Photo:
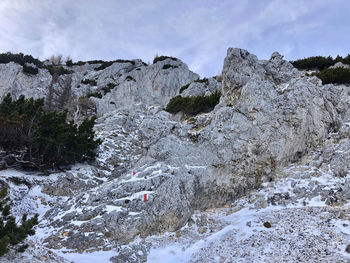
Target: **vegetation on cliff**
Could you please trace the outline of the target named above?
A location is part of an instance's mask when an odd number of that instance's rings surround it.
[[[326,57],[320,56],[314,56],[306,58],[296,60],[291,62],[293,66],[300,70],[322,70],[327,68],[333,65],[338,62],[342,62],[342,63],[350,65],[350,54],[345,57],[344,58],[338,55],[334,60],[331,56]]]
[[[38,224],[38,216],[37,214],[33,217],[29,219],[27,218],[27,214],[23,214],[19,226],[15,217],[11,215],[10,204],[10,200],[8,196],[7,189],[8,188],[4,187],[0,191],[0,213],[1,211],[0,220],[0,257],[6,254],[10,249],[14,249],[20,252],[24,252],[28,246],[23,241],[30,235],[34,235],[35,233],[33,227]]]
[[[219,102],[221,95],[220,91],[215,91],[215,92],[208,96],[201,95],[199,96],[187,97],[183,97],[179,95],[171,99],[168,104],[165,110],[171,113],[183,112],[183,113],[192,115],[210,110],[216,106]]]
[[[73,121],[67,122],[67,111],[52,111],[46,112],[44,109],[44,99],[40,99],[34,100],[33,98],[27,99],[22,95],[16,100],[13,101],[9,93],[3,100],[0,105],[0,145],[2,160],[9,166],[19,166],[25,168],[43,169],[50,168],[57,168],[77,162],[90,161],[94,159],[96,155],[95,150],[102,141],[94,139],[94,133],[93,129],[95,121],[94,117],[90,119],[86,119],[78,126]]]
[[[320,56],[315,56],[297,60],[291,62],[297,69],[302,70],[316,70],[320,71],[315,73],[311,74],[321,79],[323,84],[350,84],[350,69],[342,67],[330,68],[330,67],[339,62],[340,62],[346,65],[350,65],[350,54],[345,57],[337,56],[335,59],[330,56],[326,57]]]
[[[338,67],[339,68],[329,68],[325,69],[318,73],[314,73],[313,75],[314,75],[321,79],[323,84],[328,84],[332,83],[333,84],[350,84],[350,69]]]

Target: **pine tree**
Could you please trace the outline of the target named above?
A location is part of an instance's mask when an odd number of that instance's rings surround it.
[[[38,224],[38,214],[28,220],[26,213],[22,215],[21,223],[19,226],[16,224],[15,217],[11,216],[10,205],[9,206],[10,200],[7,196],[7,188],[5,187],[0,190],[0,210],[1,214],[0,219],[0,257],[6,254],[9,250],[9,248],[15,249],[19,252],[23,252],[28,246],[22,242],[30,235],[34,235],[35,233],[33,227]]]
[[[214,92],[208,96],[201,95],[197,96],[187,97],[183,97],[179,95],[171,99],[168,104],[165,110],[171,113],[176,113],[180,111],[181,111],[186,114],[192,115],[196,114],[200,112],[204,112],[210,110],[216,106],[219,102],[221,95],[220,91],[216,91]]]
[[[100,140],[95,140],[93,128],[96,118],[87,119],[78,127],[73,121],[67,122],[67,111],[56,111],[44,112],[44,100],[25,99],[23,95],[16,100],[12,100],[11,96],[8,94],[0,105],[0,146],[10,155],[15,156],[16,162],[23,167],[28,167],[40,169],[49,168],[57,168],[77,162],[86,161],[92,161],[95,157],[95,150],[101,142]]]

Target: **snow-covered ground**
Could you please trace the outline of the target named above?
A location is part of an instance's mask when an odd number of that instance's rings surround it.
[[[289,166],[280,174],[280,178],[268,183],[264,183],[262,188],[257,190],[225,207],[195,213],[186,226],[176,232],[153,236],[143,239],[139,238],[127,247],[131,251],[127,257],[127,262],[171,263],[186,262],[350,262],[350,254],[346,252],[346,248],[350,243],[350,207],[348,201],[350,180],[350,176],[340,178],[334,177],[329,171],[321,171],[313,166]],[[52,231],[43,219],[36,230],[36,235],[30,238],[30,248],[24,253],[19,255],[9,254],[2,262],[69,262],[84,263],[109,262],[110,258],[118,255],[120,248],[107,251],[96,251],[81,254],[67,251],[63,248],[59,250],[50,250],[44,247],[43,241]],[[18,215],[26,211],[30,215],[38,213],[42,219],[47,210],[58,202],[66,202],[66,197],[52,197],[41,192],[41,187],[37,185],[28,188],[28,182],[43,181],[54,182],[60,174],[55,174],[49,177],[28,175],[12,170],[0,171],[0,176],[9,182],[8,178],[26,178],[26,184],[18,180],[11,185],[11,196],[14,202],[13,212]],[[82,166],[75,169],[89,169]],[[148,255],[144,254],[145,247]]]
[[[350,242],[350,207],[348,202],[329,203],[329,199],[326,193],[334,192],[342,193],[341,187],[349,183],[350,177],[336,178],[313,167],[296,167],[292,166],[284,170],[288,177],[264,184],[263,188],[237,201],[228,207],[209,210],[205,212],[195,214],[191,222],[175,233],[166,233],[165,235],[149,237],[147,241],[153,245],[147,257],[147,262],[151,263],[206,262],[350,262],[350,254],[345,251]]]

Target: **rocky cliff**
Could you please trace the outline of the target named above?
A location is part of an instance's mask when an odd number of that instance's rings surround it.
[[[285,170],[291,165],[310,165],[336,176],[346,177],[349,170],[347,159],[349,150],[348,133],[350,95],[347,86],[323,85],[318,78],[308,76],[296,69],[275,51],[269,60],[260,60],[246,50],[229,48],[225,59],[222,74],[222,84],[213,77],[203,81],[181,61],[169,58],[147,66],[139,60],[128,62],[116,62],[102,70],[96,70],[100,65],[72,66],[74,73],[63,75],[54,83],[50,74],[44,69],[40,69],[38,75],[29,76],[21,72],[21,66],[12,63],[0,65],[0,97],[9,92],[14,96],[22,95],[49,98],[50,89],[58,90],[63,87],[64,79],[70,78],[70,96],[63,104],[75,113],[84,115],[78,102],[92,94],[100,94],[89,98],[94,105],[97,116],[96,134],[104,140],[99,149],[99,156],[94,164],[77,165],[63,173],[54,174],[44,178],[3,171],[3,181],[11,186],[19,211],[33,213],[40,208],[41,222],[38,239],[47,248],[78,253],[105,250],[118,251],[118,255],[113,258],[113,262],[132,262],[145,261],[153,243],[141,245],[138,240],[157,234],[180,229],[193,221],[194,214],[211,208],[223,207],[251,195],[267,183],[291,175]],[[194,116],[171,115],[163,109],[170,99],[179,94],[181,87],[186,86],[180,95],[185,96],[207,95],[216,90],[222,90],[221,102],[212,111]],[[348,192],[343,189],[342,193],[333,192],[334,198],[347,202]],[[271,197],[261,195],[254,202],[266,207]],[[325,195],[324,201],[330,203],[328,194],[320,189],[312,196]],[[21,205],[20,200],[26,200],[26,206]],[[33,201],[37,195],[40,199]]]

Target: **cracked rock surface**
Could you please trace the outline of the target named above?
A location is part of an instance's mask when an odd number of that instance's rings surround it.
[[[10,170],[1,171],[1,182],[10,187],[15,213],[40,214],[40,224],[32,241],[43,249],[57,253],[57,263],[60,256],[78,262],[86,253],[102,262],[146,262],[165,262],[164,258],[178,262],[325,262],[345,262],[349,259],[345,249],[349,242],[348,224],[350,129],[350,94],[347,86],[322,85],[319,79],[307,76],[296,69],[276,51],[269,60],[261,60],[244,49],[230,48],[225,59],[222,74],[222,83],[213,78],[203,81],[179,60],[167,59],[147,66],[139,60],[114,64],[102,70],[93,70],[100,65],[74,66],[72,75],[72,97],[78,99],[92,92],[102,92],[102,98],[92,97],[97,115],[96,135],[104,141],[98,149],[99,156],[94,163],[76,165],[64,172],[54,173],[47,177]],[[163,109],[171,98],[179,94],[180,88],[188,84],[181,96],[207,95],[217,90],[223,92],[220,102],[213,111],[192,116],[171,115]],[[42,80],[49,86],[51,75],[43,69],[30,79],[21,73],[21,66],[9,63],[0,67],[1,76],[4,80],[0,90],[0,97],[10,90],[15,97],[23,93],[37,97],[41,94],[35,86]],[[96,86],[81,84],[82,79],[96,79]],[[114,86],[104,94],[105,88],[111,82]],[[26,262],[19,258],[16,262]]]

